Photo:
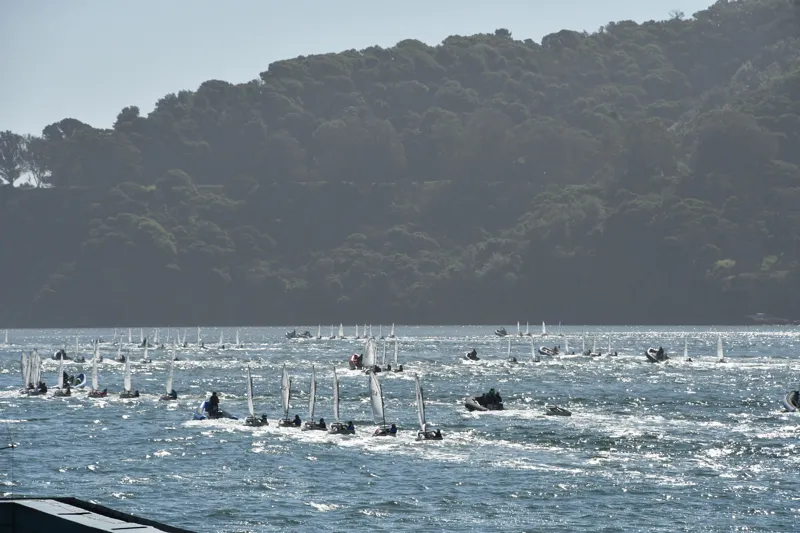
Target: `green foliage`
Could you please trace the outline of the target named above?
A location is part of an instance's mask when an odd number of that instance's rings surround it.
[[[800,287],[800,99],[800,44],[793,21],[799,8],[788,0],[744,0],[717,3],[691,18],[676,10],[664,21],[610,23],[592,34],[564,30],[545,36],[540,44],[515,39],[506,28],[471,36],[451,36],[435,47],[409,38],[390,48],[375,47],[275,62],[253,82],[235,85],[217,79],[160,99],[146,118],[135,105],[122,109],[110,130],[98,130],[70,117],[45,127],[40,138],[0,133],[0,178],[9,183],[30,174],[33,190],[0,187],[0,247],[14,251],[0,265],[5,302],[0,321],[23,324],[114,323],[404,322],[506,322],[535,316],[568,322],[735,322],[755,310],[800,317],[793,295]],[[93,305],[74,305],[88,295],[100,295]]]

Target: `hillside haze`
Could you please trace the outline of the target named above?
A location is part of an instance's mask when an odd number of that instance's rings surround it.
[[[197,90],[165,95],[146,118],[133,106],[121,110],[112,129],[95,129],[72,117],[47,125],[39,138],[1,132],[0,138],[0,236],[1,324],[9,327],[362,323],[511,323],[521,320],[575,323],[743,323],[755,312],[798,319],[800,211],[800,8],[792,0],[721,1],[691,17],[676,12],[668,21],[610,23],[592,35],[565,30],[545,36],[540,43],[517,39],[503,28],[481,35],[449,37],[436,47],[409,38],[390,48],[374,47],[276,62],[249,84],[207,80]],[[44,187],[20,186],[24,173]]]

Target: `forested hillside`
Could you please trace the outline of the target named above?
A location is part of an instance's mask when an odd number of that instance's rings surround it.
[[[121,110],[112,129],[95,129],[71,117],[45,127],[40,138],[0,135],[0,179],[12,183],[25,172],[47,187],[0,186],[0,325],[35,326],[166,324],[491,323],[547,320],[568,323],[739,323],[756,311],[800,319],[800,7],[790,0],[719,1],[704,12],[644,23],[612,22],[592,34],[562,30],[536,42],[518,39],[503,29],[475,36],[451,36],[435,47],[410,39],[386,49],[377,47],[275,62],[250,83],[236,85],[217,80],[162,98],[145,118],[134,105]]]

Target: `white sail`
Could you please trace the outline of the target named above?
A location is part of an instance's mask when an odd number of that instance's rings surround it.
[[[344,337],[344,332],[343,325],[344,324],[340,323],[338,334],[339,339],[343,339]]]
[[[356,339],[360,339],[359,331],[359,327],[357,323],[355,326],[355,337]]]
[[[197,327],[196,334],[196,344],[199,346],[201,343],[201,328],[199,327]]]
[[[75,341],[75,348],[74,359],[78,357],[79,353],[79,340],[78,336],[76,336]]]
[[[236,328],[236,346],[241,346],[242,344],[243,343],[239,342],[239,328]]]
[[[318,325],[317,338],[318,339],[322,338],[321,337],[321,325]]]
[[[415,373],[416,396],[417,410],[419,426],[420,426],[420,431],[425,432],[427,427],[425,413],[424,400],[419,378],[419,376]]]
[[[379,337],[382,338],[384,337],[382,333],[382,325],[383,324],[379,325]]]
[[[144,362],[148,362],[149,360],[148,354],[149,352],[149,346],[147,343],[144,348],[143,358],[142,361]],[[129,358],[130,353],[126,358],[126,363]]]
[[[132,342],[132,332],[131,328],[128,328],[128,343],[131,344]]]
[[[382,362],[382,366],[385,366],[386,364],[387,344],[387,343],[384,339],[383,346],[383,351]]]
[[[130,357],[125,357],[124,378],[124,382],[123,387],[125,391],[131,391],[132,389],[131,376]]]
[[[544,320],[542,323],[542,336],[546,336],[547,335],[546,330],[546,326]]]
[[[611,352],[611,341],[610,334],[607,338],[608,343],[607,348],[607,354],[610,354]]]
[[[395,337],[395,325],[393,322],[390,333],[390,337],[393,338]]]
[[[166,344],[169,344],[171,333],[171,327],[168,327],[167,329],[167,333]]]
[[[315,369],[313,364],[312,367],[312,371],[310,387],[309,392],[309,401],[308,420],[313,423],[314,417],[316,394],[316,386]]]
[[[580,352],[586,354],[586,344],[585,333],[582,338],[582,352]]]
[[[373,337],[372,330],[372,326],[370,323],[369,328],[369,337]]]
[[[593,339],[593,341],[591,353],[595,354],[597,353],[596,346],[596,342],[597,340],[596,335]]]
[[[521,335],[520,323],[518,320],[517,325],[517,334],[518,336]]]
[[[219,343],[219,346],[222,346],[223,344],[223,331],[220,331]]]
[[[121,350],[121,345],[122,344],[118,345],[118,349],[116,359],[117,361],[121,361],[122,357]],[[95,356],[96,357],[97,357],[96,353]],[[96,347],[98,346],[96,345],[95,345]],[[146,350],[146,347],[145,348]],[[97,350],[96,351],[97,353]]]
[[[34,386],[38,385],[41,381],[41,366],[42,362],[37,350],[34,350],[33,353],[31,367],[31,381]]]
[[[64,380],[63,376],[64,372],[64,359],[62,356],[60,359],[59,357],[58,378],[58,387],[59,389],[63,389],[64,385]]]
[[[334,327],[332,324],[330,327],[330,339],[336,338],[334,336]]]
[[[184,331],[181,344],[186,344],[187,342],[188,328],[185,328]]]
[[[140,344],[144,343],[145,337],[144,338],[143,328],[140,328]]]
[[[535,347],[535,344],[533,338],[531,338],[531,348],[532,358],[533,362],[539,362],[540,358],[538,352]]]
[[[718,362],[723,362],[724,360],[723,344],[722,340],[721,335],[718,335],[717,348],[717,354]]]
[[[23,352],[21,355],[20,366],[21,364],[21,372],[23,380],[23,385],[26,389],[30,383],[30,356]]]
[[[170,365],[169,370],[168,377],[166,383],[166,393],[170,394],[173,388],[174,369],[174,365],[176,354],[175,345],[173,344],[171,351]]]
[[[154,334],[154,342],[156,346],[158,346],[160,341],[160,328],[156,328]]]
[[[507,344],[507,355],[510,359],[511,353],[511,341],[512,340],[508,339]]]
[[[98,350],[96,345],[92,365],[92,390],[97,391],[99,387],[98,370]]]
[[[530,333],[529,332],[529,322],[526,322],[526,327],[525,334],[527,337]]]
[[[251,374],[249,366],[247,368],[247,392],[248,408],[250,416],[251,417],[255,418],[255,415],[253,399],[253,383]]]
[[[688,358],[688,349],[687,340],[686,336],[684,336],[684,358]]]
[[[374,423],[380,425],[385,425],[384,408],[381,387],[376,373],[372,372],[369,375],[369,388],[371,400],[372,414]]]
[[[8,329],[6,329],[4,335],[4,344],[7,345],[9,344],[8,337]]]
[[[569,352],[569,339],[566,337],[564,337],[564,350],[562,353],[568,354]]]
[[[288,419],[290,405],[289,405],[291,385],[291,381],[288,372],[284,363],[281,381],[281,391],[282,405],[284,413],[284,419]]]
[[[370,368],[374,367],[377,363],[377,350],[376,343],[374,339],[367,339],[365,343],[365,348],[362,365],[366,368]]]
[[[395,338],[394,347],[394,363],[396,369],[398,366],[398,343],[396,339]]]
[[[334,418],[335,422],[339,422],[340,418],[339,401],[339,383],[337,374],[334,364],[333,371],[333,410]]]

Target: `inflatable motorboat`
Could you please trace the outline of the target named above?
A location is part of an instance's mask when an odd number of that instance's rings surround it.
[[[783,398],[782,403],[787,411],[791,412],[800,411],[800,391],[789,391]]]
[[[71,359],[67,354],[65,350],[66,349],[59,349],[58,351],[53,354],[52,359],[57,360],[61,359],[65,360],[69,360]]]
[[[237,417],[223,410],[218,408],[215,414],[209,413],[207,409],[208,405],[208,401],[204,400],[193,413],[193,420],[220,419],[224,418],[238,420]]]
[[[646,356],[649,362],[654,363],[662,362],[668,360],[669,358],[665,351],[662,349],[657,349],[650,347],[645,353]]]
[[[487,401],[485,395],[481,395],[483,396],[467,398],[464,404],[468,411],[484,411],[503,410],[504,408],[502,401],[498,402],[493,402],[491,403]]]
[[[559,406],[551,404],[546,405],[546,410],[545,414],[551,416],[571,416],[572,413],[568,410]]]
[[[508,334],[505,328],[501,328],[496,330],[495,331],[495,335],[499,336],[500,337],[504,337],[508,335]]]
[[[304,331],[304,332],[298,334],[296,330],[293,330],[289,332],[286,332],[286,335],[287,339],[308,339],[313,338],[312,334],[308,331]]]
[[[429,440],[443,440],[443,436],[440,430],[436,430],[418,431],[417,438],[418,441]]]
[[[268,426],[267,415],[263,414],[262,413],[261,417],[249,416],[245,419],[245,426],[256,427]]]
[[[340,422],[334,422],[329,427],[328,432],[332,434],[355,435],[355,430],[350,431],[346,425]]]
[[[559,352],[557,348],[551,348],[544,346],[542,346],[538,348],[538,353],[542,355],[551,356],[559,355],[560,352]]]

